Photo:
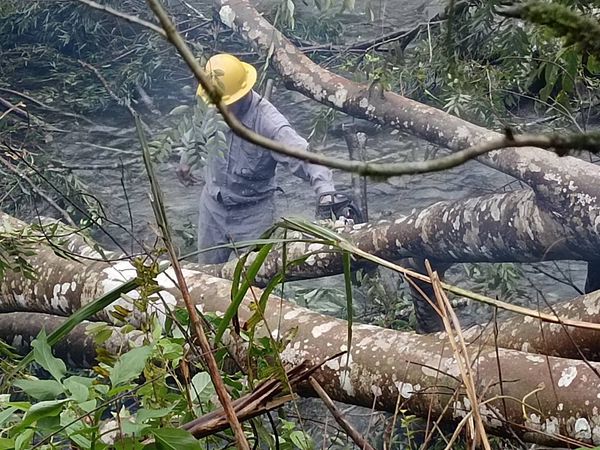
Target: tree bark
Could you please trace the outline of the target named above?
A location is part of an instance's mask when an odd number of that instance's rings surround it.
[[[498,322],[475,326],[463,332],[465,339],[471,342],[476,342],[480,345],[498,346],[533,353],[577,359],[586,359],[594,361],[600,361],[600,345],[598,345],[598,332],[587,329],[577,328],[544,322],[525,316],[516,315],[509,319]],[[585,322],[600,323],[600,290],[592,293],[553,305],[551,310],[545,306],[541,308],[543,312],[552,313],[561,318],[574,318]]]
[[[354,116],[395,127],[452,150],[458,150],[501,135],[450,115],[442,111],[377,87],[353,82],[321,67],[311,61],[253,8],[247,0],[214,0],[220,19],[227,26],[238,32],[262,53],[272,55],[271,62],[290,87],[322,103]],[[480,156],[479,161],[523,181],[535,191],[536,207],[552,218],[561,234],[555,234],[547,250],[555,254],[565,249],[579,254],[587,245],[597,249],[600,239],[598,229],[600,222],[600,167],[572,157],[559,157],[552,153],[531,147],[503,149]]]
[[[362,250],[389,260],[397,260],[409,257],[427,258],[445,263],[460,262],[530,262],[561,259],[586,260],[594,259],[600,252],[600,236],[592,227],[588,230],[589,240],[577,235],[560,220],[555,219],[557,214],[566,215],[567,211],[551,212],[541,208],[533,191],[521,190],[508,193],[496,194],[455,201],[439,202],[413,214],[390,221],[356,225],[349,231],[340,234]],[[287,279],[301,279],[325,276],[342,272],[343,268],[340,254],[334,248],[312,243],[298,243],[286,245],[287,261],[302,258],[309,254],[313,254],[307,260],[287,271]],[[272,276],[283,270],[281,248],[271,252],[257,277],[257,285],[264,285]],[[232,278],[237,261],[231,261],[226,264],[202,267],[204,271],[228,279]]]
[[[497,434],[506,434],[510,428],[527,441],[557,443],[561,435],[600,445],[600,380],[594,372],[600,370],[600,364],[536,354],[484,345],[471,344],[470,348],[478,394],[486,403],[478,406],[489,430]],[[441,415],[449,404],[444,420],[456,420],[467,414],[471,406],[461,389],[457,365],[444,334],[424,335],[388,330],[368,325],[354,325],[349,357],[344,355],[325,364],[314,376],[334,400],[393,411],[400,395],[400,407],[420,416]],[[106,263],[74,262],[60,258],[40,245],[40,251],[29,260],[38,271],[39,279],[32,282],[15,273],[8,274],[0,287],[1,311],[12,312],[16,310],[66,315],[135,275],[135,268],[128,262]],[[311,364],[348,349],[347,326],[345,321],[324,316],[271,296],[264,315],[272,330],[281,335],[297,330],[292,340],[280,354],[284,363],[297,364],[305,360]],[[184,270],[191,297],[202,311],[222,314],[229,305],[231,283],[195,270],[192,264]],[[157,280],[163,288],[161,295],[169,306],[182,305],[179,294],[166,273]],[[249,292],[239,310],[240,321],[245,323],[252,314],[251,305],[254,297]],[[589,313],[600,314],[599,296],[584,297]],[[164,320],[166,312],[159,301],[149,303],[148,309]],[[225,341],[243,357],[244,348],[229,336]],[[111,315],[105,310],[96,320],[111,321]],[[259,324],[258,335],[264,335],[267,329]]]
[[[64,339],[57,343],[53,348],[56,355],[62,359],[71,367],[90,368],[97,364],[98,348],[103,353],[114,356],[128,351],[131,344],[143,339],[144,334],[138,331],[134,331],[124,336],[117,327],[107,327],[111,332],[110,336],[100,345],[96,344],[93,336],[86,332],[88,326],[95,323],[87,322],[79,325]],[[0,313],[0,339],[13,347],[18,354],[25,354],[31,349],[30,344],[43,329],[48,335],[64,323],[66,317],[50,314],[27,312]]]

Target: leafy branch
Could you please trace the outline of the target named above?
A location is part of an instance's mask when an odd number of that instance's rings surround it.
[[[537,1],[531,1],[524,4],[506,8],[499,11],[499,13],[508,17],[520,18],[539,25],[549,26],[556,34],[565,38],[567,44],[578,44],[584,49],[600,57],[600,22],[592,16],[579,14],[570,8],[558,3],[552,3]]]

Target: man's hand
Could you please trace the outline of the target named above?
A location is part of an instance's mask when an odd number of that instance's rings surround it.
[[[192,173],[191,167],[187,164],[181,162],[176,169],[176,173],[177,177],[182,184],[186,186],[190,186],[195,184],[199,181]]]
[[[318,201],[320,205],[325,205],[334,204],[337,202],[342,202],[347,200],[347,196],[334,191],[332,192],[328,192],[323,194],[319,197]]]
[[[346,194],[334,191],[321,193],[318,199],[315,215],[317,220],[330,219],[335,221],[343,217],[347,219],[351,219],[354,223],[363,223],[364,221],[363,215],[361,209],[350,196]]]

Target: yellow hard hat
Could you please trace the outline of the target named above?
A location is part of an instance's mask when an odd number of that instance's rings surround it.
[[[240,99],[252,89],[257,79],[257,73],[254,67],[240,60],[236,57],[230,54],[218,54],[211,57],[206,64],[205,70],[213,82],[222,93],[222,100],[226,105],[230,105]],[[204,88],[200,85],[197,90],[197,95],[202,98],[205,102],[211,102]]]

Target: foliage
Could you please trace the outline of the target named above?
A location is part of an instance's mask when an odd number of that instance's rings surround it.
[[[53,151],[39,152],[24,150],[16,151],[12,146],[1,143],[0,148],[0,192],[4,193],[0,198],[0,208],[7,212],[26,217],[35,217],[39,216],[44,204],[48,205],[47,198],[51,199],[57,207],[62,209],[64,213],[56,209],[53,204],[49,212],[43,212],[48,216],[60,217],[63,221],[65,213],[85,229],[95,223],[99,223],[106,215],[96,197],[91,194],[89,188],[73,170],[64,166],[56,156]],[[10,139],[17,144],[20,139],[19,135],[20,131],[10,130],[3,132],[0,128],[0,137]],[[35,144],[28,143],[36,132],[28,133],[24,131],[23,139],[29,141],[18,145],[23,149],[36,148]]]
[[[156,276],[160,273],[155,258],[135,262],[137,270],[138,297],[121,295],[133,308],[116,307],[115,318],[124,324],[120,331],[130,344],[130,350],[116,357],[98,349],[99,361],[92,371],[71,374],[63,361],[53,356],[49,337],[42,331],[33,343],[32,359],[39,368],[35,374],[25,374],[13,383],[13,393],[0,396],[0,448],[54,448],[68,444],[82,449],[125,448],[136,449],[151,448],[144,442],[153,437],[158,448],[199,449],[201,444],[187,432],[178,428],[183,423],[215,409],[218,403],[210,377],[198,363],[192,363],[187,355],[186,346],[194,345],[189,341],[189,319],[185,310],[173,310],[167,321],[159,320],[159,315],[149,304],[158,301]],[[278,368],[273,366],[273,358],[286,347],[287,339],[283,337],[277,341],[266,338],[257,339],[252,348],[252,356],[259,370],[251,372],[251,379],[240,373],[223,377],[234,399],[248,392],[250,386],[269,376],[282,376]],[[292,422],[282,421],[277,435],[269,434],[258,421],[253,427],[260,437],[274,443],[275,436],[283,449],[312,449],[311,439]],[[100,347],[117,329],[102,325],[92,325],[88,330]],[[143,318],[142,332],[135,330],[128,322],[135,313]],[[225,321],[213,315],[205,315],[212,328],[220,328]],[[206,445],[221,445],[230,439],[214,436],[206,439]],[[227,352],[221,351],[217,353],[219,365],[227,360]]]
[[[279,448],[283,450],[291,450],[295,449],[304,450],[310,450],[315,447],[311,437],[302,431],[296,429],[296,423],[279,418],[280,419],[282,426],[282,434]]]
[[[109,15],[73,1],[48,2],[41,0],[19,2],[11,8],[5,7],[0,25],[0,34],[5,37],[0,45],[3,57],[0,63],[1,79],[18,81],[8,87],[27,91],[46,104],[60,105],[72,111],[88,113],[104,109],[112,100],[100,82],[80,65],[79,59],[97,67],[110,82],[118,96],[125,99],[135,99],[137,85],[148,86],[169,79],[182,77],[179,60],[171,53],[169,48],[157,34]],[[137,0],[116,1],[103,2],[124,12],[150,19],[150,13],[144,2]]]
[[[322,42],[330,44],[338,44],[342,35],[343,26],[339,12],[354,9],[354,0],[315,0],[310,4],[303,2],[310,9],[303,11],[297,9],[294,0],[280,0],[274,4],[270,14],[270,19],[275,26],[294,40],[313,42]]]
[[[464,266],[469,279],[474,282],[477,290],[487,295],[494,294],[504,301],[513,301],[524,295],[523,290],[519,287],[519,283],[523,278],[523,274],[519,266],[512,263],[500,263],[496,264],[472,264]]]
[[[78,238],[100,254],[104,253],[101,247],[86,234],[83,229],[77,230],[67,227],[58,222],[47,221],[30,225],[18,226],[11,225],[10,218],[0,223],[0,279],[4,278],[9,271],[20,273],[26,278],[32,280],[37,279],[37,273],[29,261],[30,257],[34,255],[41,244],[50,244],[55,254],[65,258],[74,258],[74,254],[68,248],[69,240],[78,232]]]
[[[227,139],[225,134],[228,128],[217,109],[199,99],[194,106],[181,105],[175,108],[167,115],[167,128],[161,133],[154,136],[154,140],[149,143],[154,158],[160,161],[164,161],[174,152],[179,153],[181,162],[188,164],[193,170],[203,167],[209,154],[222,153],[227,146]]]
[[[364,295],[365,313],[371,322],[383,327],[401,330],[409,330],[414,329],[413,317],[413,304],[408,290],[401,277],[381,268],[376,269],[361,270],[356,273],[356,282],[359,286],[359,291]]]
[[[565,37],[567,45],[579,45],[582,51],[594,53],[597,57],[600,56],[600,25],[596,19],[590,15],[576,13],[572,8],[558,3],[547,3],[536,1],[529,1],[514,11],[520,17],[534,23],[547,26],[554,31],[557,35]],[[585,12],[590,13],[594,11],[588,6]]]
[[[52,378],[44,381],[31,376],[16,381],[14,385],[30,397],[32,401],[9,401],[6,395],[1,403],[4,435],[18,448],[29,448],[33,440],[41,444],[55,445],[61,442],[71,442],[79,448],[107,448],[110,438],[118,433],[122,443],[130,442],[131,448],[142,448],[140,437],[162,433],[166,434],[168,427],[163,427],[170,419],[188,414],[188,407],[182,397],[174,393],[174,389],[165,384],[178,360],[177,352],[165,353],[164,348],[176,346],[182,351],[182,340],[159,338],[157,333],[149,338],[148,342],[125,353],[111,367],[103,363],[95,370],[105,378],[69,374],[63,362],[53,356],[43,333],[34,341],[34,359]],[[132,415],[125,405],[130,402],[136,392],[136,412]],[[135,382],[140,376],[144,376],[147,381]],[[107,420],[111,416],[116,419]]]
[[[488,126],[518,125],[518,120],[511,116],[516,107],[532,104],[538,112],[557,115],[572,123],[578,109],[593,104],[596,100],[600,67],[595,57],[582,52],[576,45],[568,43],[564,46],[549,30],[503,17],[497,13],[502,0],[470,2],[470,7],[456,9],[446,22],[421,29],[411,46],[402,51],[392,46],[387,54],[375,50],[347,59],[341,67],[349,71],[360,81],[379,82],[387,89],[428,102],[451,113]]]
[[[317,110],[311,124],[311,130],[307,139],[312,143],[323,143],[326,141],[330,127],[334,124],[338,116],[336,109],[326,107],[322,107]]]
[[[166,448],[198,448],[198,443],[176,426],[217,407],[212,384],[200,365],[191,363],[185,348],[194,346],[188,336],[186,311],[175,310],[162,322],[148,306],[156,299],[158,267],[153,255],[149,260],[136,262],[140,296],[121,296],[134,310],[119,306],[113,316],[123,324],[120,331],[136,345],[120,356],[99,352],[99,363],[91,373],[73,374],[51,353],[51,340],[43,333],[35,340],[33,357],[42,375],[26,374],[13,385],[19,391],[0,397],[0,447],[28,448],[33,445],[51,447],[70,445],[80,448],[107,448],[112,438],[123,448],[144,448],[143,440],[151,438]],[[492,0],[455,12],[449,22],[419,35],[414,45],[405,51],[394,44],[385,53],[374,49],[362,55],[345,59],[341,67],[374,86],[423,98],[457,115],[491,125],[506,124],[512,109],[530,97],[540,109],[557,111],[570,118],[579,107],[596,100],[598,61],[574,45],[563,46],[548,30],[506,20],[495,12],[500,1]],[[134,87],[173,77],[179,64],[153,34],[97,13],[81,14],[80,7],[72,2],[35,2],[0,2],[0,14],[5,17],[0,29],[8,38],[2,43],[3,57],[0,67],[4,80],[20,79],[20,87],[33,92],[47,104],[60,103],[75,111],[88,112],[104,109],[109,100],[104,88],[77,63],[80,58],[98,66],[122,98],[134,99]],[[356,297],[365,299],[377,310],[370,320],[388,327],[409,328],[406,311],[411,305],[397,279],[384,281],[380,271],[356,274],[352,288],[348,269],[345,273],[345,291],[334,287],[287,289],[299,304],[342,317],[354,318]],[[202,166],[208,154],[224,147],[225,127],[214,109],[201,104],[176,108],[167,116],[167,130],[154,136],[154,156],[163,161],[175,150],[194,168]],[[279,354],[293,336],[254,337],[254,327],[261,321],[267,298],[266,294],[252,304],[255,313],[241,336],[249,342],[250,374],[223,375],[235,399],[248,391],[250,386],[270,375],[283,376]],[[58,203],[72,214],[80,207],[100,218],[102,209],[84,193],[85,186],[67,170],[51,165],[52,155],[29,154],[11,162],[36,185],[53,190],[71,200]],[[301,40],[336,42],[341,29],[338,12],[354,7],[352,0],[336,3],[314,0],[319,12],[317,19],[299,14],[293,0],[282,0],[274,13],[279,25]],[[468,266],[468,276],[485,292],[493,292],[506,301],[520,296],[518,285],[521,275],[516,265],[502,264],[495,268],[483,265]],[[0,278],[9,270],[20,270],[30,278],[35,275],[26,260],[38,242],[25,231],[17,233],[10,230],[0,233]],[[239,304],[273,244],[266,244],[244,274],[238,265],[230,309],[223,318],[206,315],[218,341],[235,317]],[[278,448],[312,449],[314,443],[295,423],[280,419]],[[15,177],[4,177],[0,184],[13,208],[22,207],[24,199],[33,203],[34,193]],[[334,118],[332,110],[324,110],[316,117],[312,138],[321,136]],[[89,330],[98,345],[104,344],[114,330],[107,325],[94,325]],[[113,1],[108,3],[144,16],[143,1]],[[144,316],[142,334],[135,334],[128,321],[135,313]],[[276,438],[255,421],[256,435],[269,444]],[[407,429],[407,446],[412,446],[411,416],[401,416],[401,426]],[[3,123],[4,136],[15,136],[26,129]],[[209,445],[220,446],[229,443],[226,437],[211,437]],[[268,286],[267,295],[283,280],[283,275]],[[219,364],[226,364],[226,351],[219,348]],[[350,263],[349,254],[346,250],[346,270]],[[41,142],[47,135],[35,136]]]
[[[12,230],[9,224],[5,222],[0,226],[5,230],[0,232],[0,279],[4,279],[8,271],[19,272],[29,279],[35,279],[36,275],[35,271],[28,261],[28,257],[34,255],[38,240],[31,237],[28,228],[17,230]]]

